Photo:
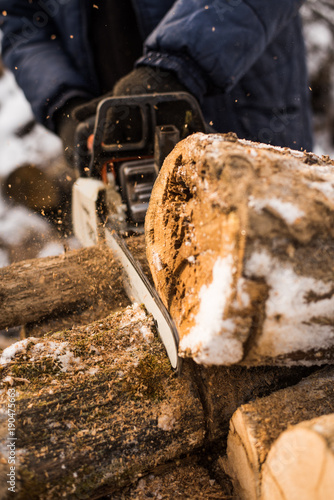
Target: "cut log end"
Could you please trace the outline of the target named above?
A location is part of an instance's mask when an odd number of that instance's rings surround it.
[[[232,479],[237,496],[242,500],[293,500],[301,498],[307,500],[331,498],[334,486],[334,406],[333,389],[334,374],[333,369],[324,369],[310,376],[295,386],[281,390],[266,397],[240,407],[234,414],[231,420],[227,446],[227,459],[225,469]]]
[[[334,494],[334,414],[322,416],[307,422],[303,422],[285,431],[274,444],[263,467],[262,480],[262,500],[288,500],[301,497],[303,500],[326,499],[332,498]]]

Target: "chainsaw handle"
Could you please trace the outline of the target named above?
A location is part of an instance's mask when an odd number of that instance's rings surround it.
[[[114,98],[114,97],[104,99],[98,104],[94,130],[93,152],[110,154],[114,156],[119,152],[121,144],[105,144],[103,141],[103,135],[106,128],[108,127],[111,132],[116,129],[118,123],[110,124],[108,121],[108,111],[112,108],[117,114],[122,112],[122,116],[117,121],[126,120],[129,116],[129,111],[131,107],[135,107],[140,110],[142,122],[142,136],[140,140],[135,142],[127,143],[125,148],[129,151],[144,148],[146,144],[146,139],[148,135],[149,127],[149,121],[148,112],[150,112],[147,101],[143,102],[136,97],[118,97]]]
[[[157,125],[170,125],[168,124],[158,124],[156,114],[159,104],[178,101],[182,101],[186,103],[191,111],[193,127],[196,131],[206,131],[204,119],[201,110],[197,101],[192,95],[186,92],[173,92],[175,93],[147,94],[133,96],[111,97],[102,100],[97,107],[97,112],[95,121],[93,147],[89,167],[89,176],[97,178],[101,178],[101,169],[103,164],[109,160],[130,156],[145,156],[154,154],[154,135]],[[103,144],[103,136],[106,126],[110,127],[110,123],[107,122],[108,116],[108,111],[112,108],[119,112],[123,113],[122,119],[126,119],[129,115],[129,109],[134,108],[139,109],[142,120],[141,136],[140,140],[133,142],[127,142],[123,144]],[[111,126],[117,127],[116,123]]]

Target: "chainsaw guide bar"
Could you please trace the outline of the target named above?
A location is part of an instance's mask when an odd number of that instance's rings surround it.
[[[133,303],[143,304],[148,313],[152,314],[159,335],[164,345],[172,367],[176,371],[180,374],[182,361],[178,354],[179,335],[174,323],[156,291],[152,286],[139,265],[129,250],[124,240],[119,236],[115,230],[106,227],[105,232],[106,243],[112,251],[115,257],[120,263],[125,276],[124,283],[127,295]]]
[[[74,233],[84,246],[95,245],[102,236],[119,262],[125,274],[125,289],[131,301],[144,305],[148,313],[152,314],[157,330],[166,350],[173,369],[180,374],[182,360],[178,355],[179,336],[174,323],[158,294],[145,275],[125,243],[126,235],[143,233],[145,217],[151,192],[157,176],[164,160],[179,140],[194,132],[206,132],[206,127],[199,104],[194,97],[184,91],[175,93],[151,94],[106,98],[99,103],[94,123],[90,120],[79,125],[76,132],[75,163],[80,175],[73,186],[72,209]],[[131,137],[131,117],[136,117],[139,133]],[[120,134],[121,139],[109,138],[107,131],[127,132],[124,137]],[[170,110],[171,104],[178,106],[178,113],[171,115]]]

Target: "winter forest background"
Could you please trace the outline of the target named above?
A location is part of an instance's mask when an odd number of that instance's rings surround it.
[[[321,155],[328,155],[334,159],[334,0],[308,0],[302,9],[305,38],[308,54],[308,62],[314,117],[315,144],[314,153]],[[16,84],[12,74],[7,69],[1,69],[0,86],[0,180],[3,181],[14,169],[23,164],[33,164],[43,169],[58,159],[61,154],[61,147],[59,139],[34,122],[30,107]],[[40,215],[12,203],[0,193],[0,267],[22,259],[60,254],[64,252],[64,236]],[[66,241],[66,246],[70,248],[75,247],[77,242],[69,236]]]

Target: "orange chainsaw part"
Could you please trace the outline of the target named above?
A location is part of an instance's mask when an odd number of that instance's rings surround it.
[[[87,148],[89,152],[92,152],[93,150],[94,134],[93,134],[89,135],[89,136],[87,140]]]

